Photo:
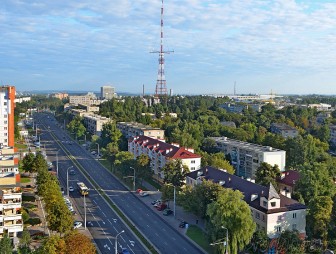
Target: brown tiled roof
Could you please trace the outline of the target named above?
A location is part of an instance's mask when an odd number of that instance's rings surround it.
[[[133,141],[138,144],[151,150],[155,150],[158,154],[159,152],[166,157],[173,159],[186,159],[197,158],[201,158],[201,156],[193,153],[189,151],[182,147],[178,147],[150,137],[146,136],[136,136],[138,137],[131,138],[130,137],[129,142],[133,142]]]
[[[246,180],[235,175],[232,175],[222,170],[208,166],[197,170],[193,171],[187,174],[187,177],[194,179],[201,177],[201,179],[209,180],[222,185],[223,187],[241,191],[244,195],[244,200],[252,207],[267,214],[293,210],[306,209],[306,206],[294,200],[282,195],[277,193],[271,183],[268,187],[266,187]],[[267,209],[261,206],[260,205],[260,197],[265,197],[268,201],[274,198],[279,199],[280,197],[280,208],[271,209]],[[251,200],[251,195],[257,195],[257,199]]]
[[[293,187],[297,182],[300,178],[300,173],[297,171],[293,170],[289,170],[287,171],[281,172],[281,178],[280,176],[277,180],[277,182]]]

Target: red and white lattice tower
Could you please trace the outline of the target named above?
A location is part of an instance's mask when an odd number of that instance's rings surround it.
[[[164,68],[164,61],[165,63],[164,56],[165,54],[169,54],[175,52],[173,51],[164,51],[163,46],[163,9],[164,11],[163,4],[163,0],[162,0],[161,13],[161,31],[160,50],[158,51],[153,51],[149,53],[157,53],[159,54],[159,58],[158,60],[159,62],[158,75],[157,79],[155,92],[155,96],[159,97],[160,96],[167,96],[168,94],[166,83]]]

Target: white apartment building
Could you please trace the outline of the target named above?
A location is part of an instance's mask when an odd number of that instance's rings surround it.
[[[140,123],[134,122],[118,122],[117,124],[117,128],[121,131],[123,135],[127,138],[138,136],[147,136],[156,139],[164,140],[164,130],[157,128],[152,127],[148,125],[144,125]]]
[[[204,180],[212,181],[221,185],[225,188],[229,188],[234,190],[238,190],[242,192],[244,196],[244,200],[250,207],[251,211],[251,215],[257,226],[257,229],[265,231],[269,238],[275,238],[279,236],[281,232],[288,230],[290,231],[297,230],[303,240],[306,234],[306,206],[296,201],[278,193],[275,189],[272,184],[266,187],[230,174],[225,171],[211,167],[204,167],[204,168],[188,173],[186,179],[186,184],[192,186],[199,184]]]
[[[190,171],[194,171],[199,169],[201,165],[201,156],[193,153],[193,150],[187,149],[170,144],[164,142],[147,136],[138,136],[129,139],[128,144],[128,151],[132,153],[135,158],[143,154],[148,155],[151,161],[151,168],[153,169],[154,173],[158,180],[162,180],[164,178],[164,174],[161,170],[165,165],[168,161],[173,160],[180,159],[184,165],[188,167]]]
[[[16,93],[15,91],[15,87],[11,86],[1,86],[0,89],[0,146],[14,146],[14,118],[15,98]]]
[[[17,233],[23,231],[23,223],[21,211],[22,199],[22,193],[21,189],[18,185],[19,180],[17,179],[19,175],[12,174],[4,176],[5,177],[0,177],[0,238],[2,238],[5,233],[11,238],[17,241]]]
[[[91,134],[100,136],[104,124],[109,123],[111,120],[109,118],[100,116],[101,115],[84,115],[84,124],[87,129]]]
[[[102,86],[101,89],[101,99],[104,99],[109,100],[115,97],[115,88],[111,86]]]
[[[276,164],[279,166],[280,171],[285,171],[286,155],[286,151],[282,150],[250,143],[232,139],[225,137],[211,137],[216,143],[218,148],[223,151],[225,155],[230,155],[231,163],[235,169],[237,175],[246,178],[250,178],[254,179],[257,170],[261,163],[265,162],[273,166]]]

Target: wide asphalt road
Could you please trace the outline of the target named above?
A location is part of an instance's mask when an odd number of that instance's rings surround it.
[[[91,184],[76,167],[63,150],[64,149],[63,145],[59,145],[54,139],[50,132],[56,133],[58,129],[54,130],[54,126],[50,118],[41,118],[42,113],[36,117],[36,120],[40,122],[39,128],[44,129],[45,126],[50,126],[50,129],[42,130],[41,139],[43,147],[45,147],[48,158],[48,161],[53,161],[56,169],[56,152],[58,151],[59,168],[58,173],[59,179],[66,192],[66,186],[67,176],[66,171],[70,166],[75,171],[75,175],[69,175],[69,186],[74,187],[74,191],[69,193],[74,207],[78,210],[83,219],[84,219],[84,201],[77,189],[77,182],[84,182],[87,187],[90,188],[89,194],[86,198],[87,216],[87,226],[95,242],[101,253],[114,253],[115,247],[115,236],[123,230],[126,231],[118,236],[118,254],[124,247],[131,253],[135,254],[140,253],[150,253],[137,238],[119,218],[109,206],[101,195],[95,189]],[[83,221],[83,227],[78,230],[84,230],[84,220]]]
[[[152,210],[147,206],[114,177],[111,173],[92,157],[90,153],[81,146],[75,143],[71,145],[66,144],[68,151],[75,157],[78,162],[85,170],[92,180],[96,182],[105,193],[111,201],[115,203],[119,208],[131,221],[150,241],[159,251],[161,253],[168,254],[177,253],[175,254],[190,253],[203,253],[202,251],[182,235],[175,229],[160,218],[156,212]],[[55,125],[56,121],[51,121],[46,117],[40,117],[41,121],[50,126],[55,136],[60,140],[61,140],[68,135],[66,133]],[[106,214],[110,208],[105,207],[101,209]]]

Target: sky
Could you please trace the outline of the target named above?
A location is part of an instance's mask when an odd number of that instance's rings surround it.
[[[174,53],[165,55],[165,71],[168,91],[172,89],[173,94],[232,94],[236,83],[236,92],[240,94],[264,94],[272,92],[278,94],[336,94],[336,0],[164,0],[164,50],[174,50]],[[117,92],[141,93],[143,83],[146,93],[154,93],[158,69],[158,54],[151,54],[150,51],[160,50],[160,16],[161,0],[43,0],[1,0],[0,9],[0,81],[2,85],[15,85],[19,91],[39,90],[80,91],[99,91],[101,85],[113,85]]]

